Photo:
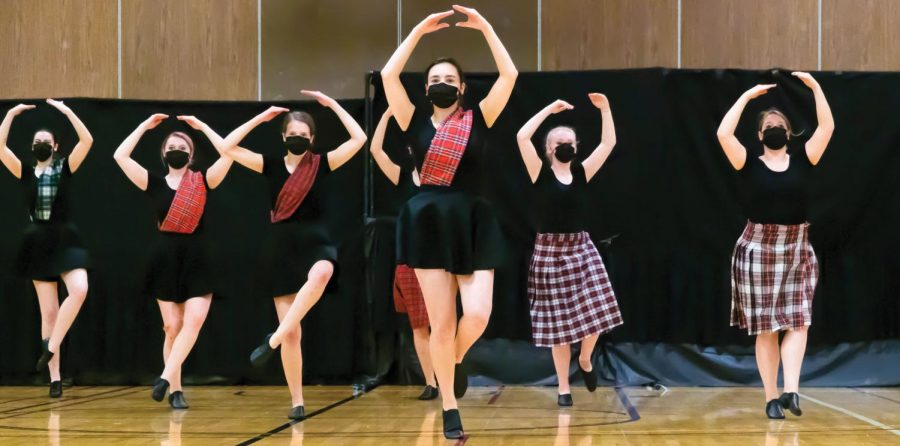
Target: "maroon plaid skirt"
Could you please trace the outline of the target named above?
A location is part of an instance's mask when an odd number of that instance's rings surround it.
[[[396,267],[395,272],[393,297],[395,309],[398,313],[407,313],[411,327],[415,329],[429,327],[430,325],[423,295],[415,273],[413,269],[406,265],[401,264]]]
[[[746,329],[749,335],[803,327],[811,325],[811,310],[818,274],[818,265],[816,257],[808,238],[808,223],[797,225],[756,224],[748,221],[743,233],[736,243],[732,263],[732,300],[731,325]]]
[[[538,234],[529,270],[528,287],[534,344],[541,347],[570,344],[591,335],[602,334],[623,323],[614,293],[602,260],[587,232],[555,234]]]

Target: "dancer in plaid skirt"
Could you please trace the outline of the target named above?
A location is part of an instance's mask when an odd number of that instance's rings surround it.
[[[70,108],[61,101],[47,99],[47,103],[66,115],[76,131],[79,141],[68,157],[58,156],[59,145],[55,134],[47,129],[40,129],[34,133],[31,151],[36,160],[35,166],[24,166],[20,160],[6,145],[13,119],[23,112],[35,108],[34,105],[19,104],[8,111],[0,125],[0,162],[19,180],[25,195],[30,221],[18,252],[16,263],[19,274],[32,280],[39,302],[41,322],[42,353],[36,364],[37,372],[48,367],[50,375],[49,397],[57,398],[63,394],[60,373],[60,346],[81,308],[88,290],[87,268],[91,265],[88,253],[69,215],[72,176],[79,168],[92,146],[93,138],[85,126]],[[59,279],[63,281],[69,294],[60,306],[57,284]]]
[[[215,189],[224,179],[232,164],[232,158],[221,156],[204,174],[189,169],[195,154],[194,143],[190,136],[182,132],[171,132],[164,140],[159,155],[167,170],[165,176],[148,171],[130,157],[144,133],[156,127],[169,116],[162,114],[154,114],[141,123],[120,145],[114,153],[114,159],[131,182],[151,198],[157,214],[157,223],[160,233],[152,254],[146,278],[147,292],[157,299],[162,318],[165,337],[163,349],[164,370],[155,384],[151,395],[154,400],[161,401],[170,389],[169,404],[172,409],[185,409],[189,407],[184,395],[181,380],[181,368],[195,343],[209,310],[213,294],[211,275],[211,259],[202,227],[202,221],[208,189]],[[219,152],[223,152],[223,139],[207,125],[192,116],[178,116],[179,120],[204,133]]]
[[[730,163],[739,172],[742,188],[746,194],[745,213],[749,220],[735,247],[732,262],[732,302],[731,325],[740,327],[756,337],[756,360],[765,391],[767,417],[775,419],[784,418],[784,408],[796,415],[801,415],[798,392],[801,368],[806,346],[808,328],[811,324],[812,303],[818,274],[817,260],[809,241],[807,215],[809,178],[815,165],[820,161],[834,130],[834,120],[822,89],[813,76],[803,72],[791,73],[812,90],[815,99],[818,127],[804,144],[797,143],[790,121],[780,110],[773,108],[760,112],[757,123],[758,137],[763,146],[762,155],[750,154],[734,134],[742,112],[748,102],[774,88],[774,84],[758,85],[745,92],[726,114],[716,134]],[[778,396],[777,381],[780,360],[784,369],[784,393]],[[779,351],[779,334],[782,330],[786,332]]]
[[[478,198],[480,175],[487,133],[505,107],[514,87],[517,71],[509,55],[491,26],[476,10],[454,5],[453,10],[432,14],[415,26],[381,71],[386,97],[393,116],[407,137],[421,181],[419,190],[401,209],[397,227],[397,262],[414,268],[422,289],[432,329],[430,343],[432,359],[441,389],[445,438],[462,438],[464,434],[456,399],[465,393],[468,383],[463,361],[464,355],[485,330],[491,312],[494,270],[501,262],[503,240],[493,210],[487,202]],[[467,110],[460,104],[466,89],[464,74],[454,59],[438,59],[427,67],[424,89],[431,104],[413,104],[399,76],[419,40],[425,35],[451,26],[442,21],[455,13],[463,14],[467,20],[456,23],[457,27],[470,28],[481,32],[488,43],[498,68],[498,79],[484,99]],[[461,295],[463,315],[457,324],[456,300],[457,290]]]
[[[530,119],[517,133],[517,141],[530,178],[537,188],[539,203],[538,231],[528,277],[528,291],[534,343],[540,347],[550,347],[558,378],[558,406],[573,406],[569,384],[570,344],[582,342],[578,366],[587,389],[594,392],[598,379],[592,365],[592,352],[600,336],[623,322],[603,261],[585,229],[583,210],[586,197],[582,195],[587,184],[604,164],[616,142],[615,130],[610,105],[604,94],[591,93],[588,98],[600,110],[602,118],[602,141],[583,162],[576,162],[578,143],[574,129],[562,126],[551,129],[545,138],[543,151],[546,161],[540,157],[532,141],[533,135],[549,115],[573,109],[571,104],[561,100],[551,103]]]
[[[395,311],[407,314],[413,334],[414,345],[426,384],[418,400],[432,400],[438,397],[438,390],[431,359],[429,344],[430,328],[425,301],[414,270],[407,265],[401,264],[395,268],[393,296]],[[419,185],[418,173],[412,165],[410,155],[409,161],[400,164],[393,162],[383,149],[384,138],[391,115],[389,108],[381,118],[373,134],[370,149],[373,158],[380,169],[393,185],[400,187],[402,196],[411,196]]]
[[[251,353],[250,360],[258,368],[269,361],[279,349],[285,375],[292,398],[292,407],[287,417],[296,421],[305,417],[302,383],[301,321],[326,291],[335,291],[338,271],[337,249],[324,222],[324,214],[327,204],[323,194],[327,177],[351,159],[366,142],[366,134],[356,121],[333,99],[320,92],[301,90],[302,94],[314,98],[319,104],[333,110],[351,137],[332,151],[319,150],[316,144],[316,124],[310,113],[271,107],[231,132],[225,139],[226,153],[240,164],[264,176],[269,187],[271,235],[263,247],[263,260],[280,325]],[[265,156],[237,146],[253,129],[287,111],[281,126],[282,156]]]

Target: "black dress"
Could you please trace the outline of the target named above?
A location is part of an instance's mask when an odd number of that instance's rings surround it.
[[[49,218],[45,219],[40,218],[36,209],[39,198],[38,191],[38,179],[35,175],[33,169],[23,169],[20,181],[25,197],[31,222],[27,227],[17,255],[17,271],[21,276],[40,281],[56,281],[60,275],[68,271],[90,267],[89,255],[75,226],[70,220],[69,215],[72,173],[67,158],[56,158],[49,169],[58,169],[60,173],[56,194],[53,198]]]
[[[548,161],[543,163],[535,184],[537,195],[536,206],[533,208],[537,210],[538,233],[579,233],[586,230],[584,214],[584,208],[589,198],[585,196],[585,192],[587,184],[586,174],[581,162],[573,161],[570,165],[572,180],[570,184],[565,184],[559,181],[551,168],[551,163]]]
[[[467,145],[450,186],[423,185],[419,187],[414,196],[403,205],[398,218],[397,231],[397,262],[414,268],[433,269],[442,269],[454,274],[471,274],[475,271],[494,269],[502,263],[504,246],[501,230],[491,205],[479,196],[482,165],[485,157],[487,128],[479,106],[473,109],[473,125]],[[436,129],[431,120],[431,107],[417,107],[406,131],[407,142],[412,149],[416,167],[420,173],[427,152],[436,133]]]
[[[271,288],[268,296],[280,296],[297,293],[307,280],[309,271],[317,261],[326,260],[333,264],[334,272],[326,288],[326,292],[335,292],[338,272],[337,249],[332,241],[324,219],[325,201],[323,197],[324,184],[331,171],[326,154],[322,154],[314,183],[306,197],[295,212],[288,219],[272,224],[271,232],[263,248],[264,275]],[[271,209],[274,209],[280,191],[291,174],[287,169],[283,157],[264,156],[263,173],[267,181],[270,197]]]
[[[161,301],[183,303],[191,298],[204,296],[213,292],[210,249],[203,229],[203,218],[193,233],[187,234],[161,231],[152,250],[151,260],[146,277],[146,289],[151,296]],[[165,220],[177,191],[169,186],[165,178],[157,174],[149,173],[147,190],[156,211],[158,225]],[[204,186],[210,190],[204,175]]]

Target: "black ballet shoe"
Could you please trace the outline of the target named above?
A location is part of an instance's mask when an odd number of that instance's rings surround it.
[[[766,406],[766,414],[769,419],[784,419],[785,417],[781,404],[779,399],[773,399],[768,402]]]
[[[301,420],[305,419],[305,410],[303,404],[292,408],[288,414],[288,418],[292,420]]]
[[[151,395],[152,399],[160,403],[164,398],[169,387],[170,383],[165,379],[159,378],[153,386]]]
[[[250,356],[250,362],[255,367],[260,367],[267,363],[272,357],[277,349],[277,347],[273,349],[268,342],[274,333],[270,333],[265,337],[264,342],[253,351]]]
[[[586,387],[589,392],[593,392],[597,389],[598,385],[598,378],[596,370],[586,371],[582,368],[579,363],[578,367],[582,376],[584,383]]]
[[[443,425],[444,435],[446,439],[460,439],[464,438],[464,433],[458,409],[452,409],[443,411]]]
[[[802,411],[800,407],[799,401],[800,401],[798,393],[791,392],[789,393],[783,393],[778,399],[783,409],[788,409],[793,415],[798,416],[802,416]]]
[[[466,394],[468,387],[468,375],[466,370],[462,363],[460,363],[455,365],[454,380],[454,394],[456,398],[462,398]]]
[[[558,397],[558,406],[563,407],[569,407],[573,406],[574,403],[571,394],[559,394]]]
[[[49,362],[53,357],[54,353],[49,350],[49,339],[43,339],[42,342],[42,351],[41,355],[37,361],[35,367],[35,371],[40,371],[44,370],[47,366]]]
[[[186,400],[182,391],[173,391],[169,396],[169,404],[172,409],[188,409],[189,406]]]
[[[54,398],[59,398],[63,395],[62,385],[61,381],[51,381],[49,388],[49,397]]]
[[[423,401],[436,399],[439,395],[438,389],[430,385],[426,385],[422,392],[417,399]]]

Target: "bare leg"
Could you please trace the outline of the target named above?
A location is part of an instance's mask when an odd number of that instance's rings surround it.
[[[558,393],[561,395],[571,393],[569,379],[569,368],[571,357],[571,346],[567,344],[563,345],[556,345],[551,348],[553,360],[558,378]]]
[[[52,332],[57,320],[59,309],[57,282],[33,281],[39,303],[41,318],[41,340],[50,338]],[[60,354],[55,354],[48,364],[51,382],[60,380]],[[59,353],[58,349],[53,352]]]
[[[85,269],[76,269],[62,273],[62,278],[69,293],[59,308],[57,319],[50,336],[49,349],[51,352],[58,353],[62,342],[78,314],[85,300],[88,289],[88,277]]]
[[[280,322],[279,329],[284,328],[280,351],[284,374],[291,394],[292,407],[304,405],[302,385],[302,358],[300,340],[301,342],[301,327],[299,323],[292,327],[288,327],[283,321],[291,308],[295,299],[295,295],[287,295],[274,298],[276,310]]]
[[[429,344],[430,332],[429,327],[413,328],[413,335],[415,348],[427,386],[437,387],[437,385],[434,373],[434,368],[432,364],[430,349]]]
[[[182,329],[183,324],[184,310],[183,305],[172,302],[157,300],[160,310],[163,322],[163,328],[165,335],[163,350],[163,355],[164,365],[168,364],[169,359],[174,342],[179,333]],[[181,390],[180,373],[178,376],[174,376],[168,379],[171,391]]]
[[[470,275],[457,276],[463,309],[463,315],[460,319],[456,337],[456,363],[461,363],[468,350],[483,333],[488,323],[492,308],[494,270],[479,270]]]
[[[782,341],[781,348],[781,357],[783,362],[784,374],[784,392],[798,392],[801,369],[807,343],[808,327],[801,328],[789,330]]]
[[[599,334],[596,334],[585,337],[582,341],[581,350],[578,358],[580,367],[585,371],[590,372],[592,369],[591,356],[599,339]]]
[[[327,284],[333,274],[334,266],[330,261],[320,260],[313,265],[309,271],[307,281],[301,288],[297,294],[288,312],[284,314],[278,328],[270,339],[269,343],[272,348],[274,348],[281,344],[283,338],[287,332],[298,326],[307,313],[318,301],[324,292]]]
[[[779,364],[779,359],[778,332],[759,333],[756,338],[756,359],[759,371],[764,387],[766,401],[778,398],[777,380]]]
[[[173,392],[181,389],[180,377],[182,365],[191,351],[198,337],[199,333],[206,318],[211,304],[211,293],[201,297],[194,297],[187,300],[183,305],[183,325],[174,342],[161,377],[172,383],[173,378],[179,378],[179,387],[171,386]]]
[[[432,330],[430,337],[430,349],[432,361],[437,380],[441,389],[442,405],[444,410],[457,409],[457,402],[453,392],[454,368],[456,353],[456,332],[457,327],[455,298],[457,293],[457,284],[453,275],[443,270],[429,269],[415,269],[416,274],[422,290]]]

